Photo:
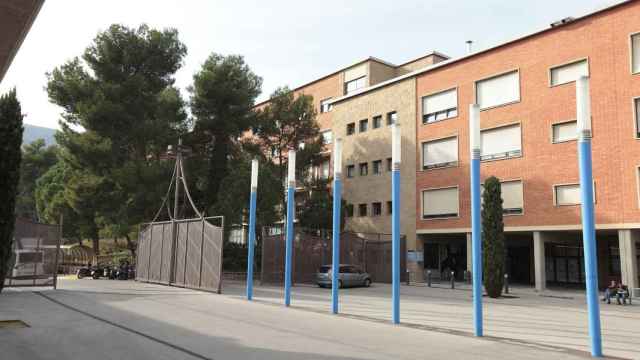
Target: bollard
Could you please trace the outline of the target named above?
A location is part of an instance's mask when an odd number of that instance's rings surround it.
[[[455,274],[452,270],[451,273],[451,289],[455,289]]]
[[[406,273],[406,284],[407,286],[410,285],[410,272],[407,268]]]
[[[432,274],[431,270],[428,270],[427,273],[427,286],[430,287],[431,287],[432,283]]]
[[[504,282],[505,294],[509,294],[509,278],[508,274],[504,274]]]

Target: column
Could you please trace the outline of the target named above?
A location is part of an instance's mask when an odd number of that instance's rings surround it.
[[[534,265],[535,287],[536,291],[541,292],[546,289],[546,275],[545,252],[545,245],[544,247],[545,238],[544,233],[536,230],[533,234],[534,256]]]
[[[638,283],[638,271],[636,241],[636,234],[630,229],[618,230],[619,244],[619,251],[621,267],[621,277],[622,283],[628,286],[631,294],[633,293],[632,289],[640,287]]]

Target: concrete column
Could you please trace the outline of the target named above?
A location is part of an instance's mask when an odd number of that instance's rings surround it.
[[[632,289],[640,287],[638,283],[638,271],[636,243],[637,235],[634,231],[628,229],[618,230],[619,244],[619,249],[621,268],[621,279],[623,284],[627,285],[632,293]]]
[[[537,231],[533,233],[534,253],[534,267],[535,287],[536,291],[541,292],[546,289],[546,277],[545,254],[545,249],[544,244],[545,240],[544,233]]]
[[[467,253],[466,251],[467,267],[467,271],[472,271],[472,240],[471,233],[466,233],[466,245]]]

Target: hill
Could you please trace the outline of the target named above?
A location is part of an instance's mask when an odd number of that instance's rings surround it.
[[[52,145],[56,143],[54,136],[57,130],[49,128],[32,125],[28,124],[24,124],[24,128],[23,139],[22,144],[28,144],[38,139],[44,139],[47,146]]]

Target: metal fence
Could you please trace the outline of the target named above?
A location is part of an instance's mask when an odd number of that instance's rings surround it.
[[[15,222],[15,227],[12,259],[10,260],[11,266],[5,279],[4,287],[43,286],[57,286],[58,263],[61,256],[60,247],[62,230],[61,225],[42,224],[19,218]]]
[[[357,265],[370,274],[373,282],[379,282],[390,283],[392,274],[392,249],[391,234],[342,232],[340,242],[340,263]],[[300,229],[295,232],[292,261],[292,283],[314,283],[315,275],[319,267],[331,263],[332,242],[330,232],[324,231],[311,231]],[[284,283],[285,235],[274,228],[263,229],[262,244],[262,262],[261,283]],[[406,281],[406,238],[401,236],[401,275],[402,281]]]
[[[221,289],[222,258],[223,244],[223,226],[214,226],[207,220],[214,219],[223,219],[220,217],[203,218],[151,223],[146,225],[140,231],[138,244],[136,280],[141,281],[212,291],[220,293]]]

